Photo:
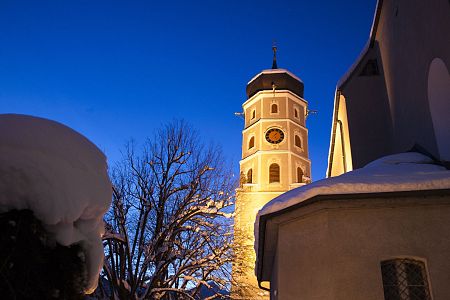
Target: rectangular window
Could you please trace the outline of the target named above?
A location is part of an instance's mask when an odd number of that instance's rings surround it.
[[[431,300],[428,284],[425,265],[423,262],[411,259],[395,259],[381,262],[381,268],[385,300]]]

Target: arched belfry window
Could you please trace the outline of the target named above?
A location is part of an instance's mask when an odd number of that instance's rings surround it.
[[[397,259],[382,261],[381,266],[382,279],[384,292],[384,300],[431,300],[430,290],[429,289],[426,269],[425,265],[422,261],[405,258]]]
[[[252,169],[249,169],[247,172],[247,178],[246,176],[247,181],[245,182],[250,183],[252,183]]]
[[[252,136],[249,141],[248,145],[248,149],[250,149],[254,147],[254,136]]]
[[[269,170],[269,183],[273,183],[280,182],[280,168],[278,164],[274,163],[270,165]]]
[[[296,134],[294,139],[295,141],[295,146],[300,147],[298,148],[302,148],[301,138],[297,135]]]
[[[297,167],[297,183],[302,183],[303,181],[303,170],[299,167]]]
[[[278,113],[278,105],[276,104],[272,104],[271,107],[271,113]]]
[[[251,119],[255,119],[256,117],[256,110],[252,110]]]
[[[296,108],[294,108],[294,116],[295,118],[299,118],[299,116],[298,109]]]

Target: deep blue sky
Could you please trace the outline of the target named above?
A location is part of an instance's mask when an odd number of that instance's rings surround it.
[[[112,164],[118,160],[124,143],[132,137],[141,142],[162,124],[175,118],[183,118],[197,128],[204,140],[222,144],[225,154],[237,170],[241,152],[241,133],[243,121],[233,115],[245,100],[245,85],[254,75],[271,66],[271,46],[274,38],[278,46],[278,66],[289,70],[301,78],[305,85],[305,97],[311,109],[317,109],[319,114],[308,118],[310,156],[314,180],[324,178],[326,169],[335,84],[354,61],[368,39],[376,0],[306,1],[160,1],[42,0],[38,1],[0,0],[0,113],[19,113],[35,115],[55,120],[67,125],[85,135],[103,150]]]

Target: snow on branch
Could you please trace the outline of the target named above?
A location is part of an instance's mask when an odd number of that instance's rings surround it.
[[[112,181],[114,186],[113,205],[105,220],[108,225],[107,233],[103,236],[106,256],[104,271],[112,290],[121,299],[158,299],[170,294],[179,294],[180,299],[198,299],[202,288],[224,291],[230,288],[230,265],[232,258],[231,218],[235,184],[230,170],[223,162],[220,150],[216,147],[199,143],[194,131],[183,122],[174,122],[162,128],[153,139],[149,139],[141,151],[137,151],[135,145],[131,142],[126,149],[123,161],[113,168],[111,172]],[[222,298],[222,293],[214,292],[218,298]]]

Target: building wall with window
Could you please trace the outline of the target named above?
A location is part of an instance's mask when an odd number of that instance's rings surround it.
[[[271,273],[271,299],[295,300],[300,299],[322,299],[345,300],[351,299],[380,300],[406,299],[441,300],[448,299],[450,294],[450,244],[448,240],[450,233],[450,198],[439,196],[403,196],[399,194],[392,197],[365,198],[317,202],[270,219],[271,224],[277,224],[278,235]],[[386,262],[394,262],[398,266],[394,275],[392,270],[387,271]],[[405,262],[410,264],[416,262],[417,266],[423,265],[423,273],[417,273],[418,268],[404,266]],[[385,298],[385,289],[389,290],[389,294]],[[418,297],[409,296],[415,293]],[[397,294],[403,296],[395,298]]]
[[[450,178],[448,174],[450,167],[450,0],[378,0],[377,7],[369,41],[358,59],[337,85],[333,115],[327,177],[332,177],[276,198],[262,210],[255,226],[257,256],[256,273],[260,285],[270,282],[270,299],[394,300],[450,300]],[[396,153],[409,152],[413,150],[427,155],[427,167],[440,165],[443,179],[439,184],[429,182],[431,175],[428,169],[418,172],[415,178],[411,173],[415,168],[408,169],[408,173],[398,173],[390,168],[404,166],[405,162],[390,161],[382,169],[393,173],[371,173],[365,182],[360,168],[375,160]],[[300,138],[307,134],[306,127],[288,132],[293,138],[289,144],[292,154],[290,164],[290,181],[303,175],[302,147],[298,147],[295,137],[298,132]],[[377,186],[390,174],[395,183],[398,179],[411,180],[412,185],[405,188],[389,181]],[[296,117],[295,103],[288,104],[288,116]],[[348,186],[348,180],[353,180],[356,185]],[[387,191],[386,186],[400,188]],[[317,191],[309,190],[313,186],[320,187]],[[361,187],[364,194],[355,194]],[[333,190],[333,182],[340,182]]]

